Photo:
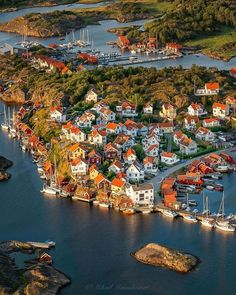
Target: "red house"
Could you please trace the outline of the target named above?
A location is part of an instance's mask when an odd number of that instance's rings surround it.
[[[102,158],[100,154],[93,149],[88,155],[88,163],[91,164],[97,164],[101,165],[102,161]]]
[[[108,159],[121,159],[121,151],[113,145],[111,144],[113,143],[108,143],[105,147],[105,158]]]
[[[111,185],[110,181],[104,177],[104,175],[100,173],[94,180],[95,183],[98,189],[105,189],[109,188],[110,190]]]
[[[41,254],[39,259],[40,263],[52,264],[52,257],[47,253],[45,251],[42,255]]]

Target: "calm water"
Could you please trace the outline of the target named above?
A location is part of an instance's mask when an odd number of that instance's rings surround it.
[[[123,27],[129,25],[143,25],[146,21],[142,20],[128,23],[119,23],[114,20],[107,20],[99,22],[100,25],[91,25],[86,27],[89,31],[90,40],[93,40],[94,46],[103,52],[119,52],[118,48],[112,48],[106,45],[106,41],[113,41],[117,40],[117,35],[107,32],[107,28],[119,27]],[[202,66],[210,67],[214,66],[220,69],[224,69],[226,70],[236,66],[236,58],[232,59],[228,62],[221,61],[215,60],[203,55],[187,55],[180,59],[172,60],[167,60],[149,63],[141,63],[142,66],[150,67],[154,67],[161,68],[169,66],[177,66],[181,65],[185,68],[190,68],[192,64],[196,64]],[[99,6],[104,4],[104,2],[101,3],[88,5],[86,4],[74,4],[73,6],[63,5],[52,7],[39,7],[23,9],[15,12],[4,13],[0,14],[0,22],[10,21],[12,19],[18,16],[22,16],[28,13],[35,12],[50,12],[56,10],[69,10],[72,8],[81,8],[88,7]],[[21,36],[16,34],[0,32],[0,44],[5,43],[14,44],[22,40]],[[51,43],[63,43],[66,41],[60,41],[58,37],[55,37],[43,39],[28,37],[27,39],[31,40],[38,41],[45,45],[49,45]],[[75,30],[75,36],[78,40],[80,37],[80,32]],[[72,34],[68,34],[69,40],[72,40]]]
[[[42,184],[36,170],[36,166],[32,163],[29,155],[20,150],[17,142],[11,141],[5,133],[0,130],[0,154],[14,161],[14,166],[8,171],[12,173],[12,180],[0,184],[0,240],[17,239],[23,241],[31,240],[43,241],[49,238],[57,242],[57,247],[51,251],[55,262],[55,266],[62,270],[72,278],[72,284],[60,293],[64,295],[87,294],[153,294],[164,295],[174,294],[181,295],[185,294],[198,295],[201,289],[201,294],[236,294],[235,268],[236,262],[236,234],[211,231],[198,225],[185,223],[180,219],[173,221],[162,217],[157,214],[124,216],[113,210],[108,211],[79,202],[71,201],[64,199],[45,197],[39,192]],[[165,269],[151,267],[138,263],[130,256],[131,252],[149,242],[157,242],[184,250],[197,255],[202,261],[197,270],[186,275],[179,274]],[[235,188],[236,174],[232,173],[223,180],[227,189],[225,202],[228,212],[236,212],[236,205]],[[209,196],[211,208],[217,212],[221,195],[212,193]],[[202,200],[199,195],[198,200]]]

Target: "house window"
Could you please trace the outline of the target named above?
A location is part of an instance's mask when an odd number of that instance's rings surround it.
[[[139,200],[142,201],[144,201],[144,194],[140,194],[139,196]]]

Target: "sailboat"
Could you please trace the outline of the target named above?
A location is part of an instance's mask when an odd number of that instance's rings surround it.
[[[16,138],[17,136],[17,132],[15,126],[15,110],[13,110],[12,119],[12,125],[10,121],[9,123],[9,133],[11,138]]]
[[[53,187],[52,176],[51,165],[50,168],[50,174],[49,185],[48,185],[45,183],[42,190],[40,191],[43,193],[51,195],[56,195],[58,192],[58,190]]]
[[[229,224],[229,221],[225,219],[224,208],[224,193],[223,191],[222,198],[219,210],[218,215],[222,215],[221,216],[220,218],[217,218],[215,226],[217,227],[215,228],[225,231],[233,232],[235,231],[235,227]]]
[[[187,221],[194,222],[192,223],[197,223],[198,222],[196,218],[191,214],[189,215],[188,213],[187,215],[183,215],[183,218]],[[187,195],[187,206],[186,211],[189,211],[190,210],[189,206],[189,202],[188,193]]]
[[[4,130],[8,130],[9,128],[7,117],[5,104],[4,106],[4,120],[1,124],[1,128]]]
[[[203,226],[213,228],[214,226],[214,222],[210,219],[209,218],[209,211],[208,198],[206,195],[206,199],[203,194],[203,213],[206,212],[206,217],[201,220],[201,223]]]

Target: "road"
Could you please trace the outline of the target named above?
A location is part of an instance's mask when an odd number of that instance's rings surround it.
[[[213,152],[209,152],[209,153],[193,158],[186,160],[174,166],[170,167],[166,170],[160,172],[154,177],[148,181],[146,182],[151,183],[152,183],[154,187],[155,196],[155,200],[156,202],[160,201],[160,199],[158,193],[160,189],[161,184],[164,178],[168,177],[169,175],[182,168],[189,165],[193,160],[199,159],[212,153]],[[222,152],[230,152],[233,150],[235,150],[235,147],[230,147],[232,148],[228,148],[220,150],[214,153],[218,154]]]

